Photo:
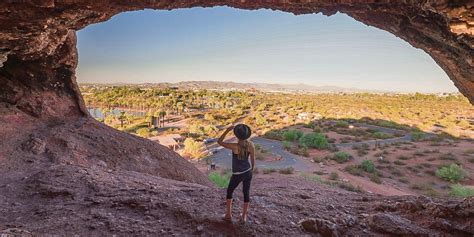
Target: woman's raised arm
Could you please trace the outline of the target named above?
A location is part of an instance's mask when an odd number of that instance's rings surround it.
[[[224,140],[226,136],[234,127],[235,126],[231,126],[227,128],[224,132],[219,138],[217,142],[220,145],[226,148],[230,149],[234,149],[235,145],[236,144],[230,143],[228,143],[224,142]]]

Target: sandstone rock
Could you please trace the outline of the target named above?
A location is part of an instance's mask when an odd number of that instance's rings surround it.
[[[46,148],[46,143],[42,140],[38,138],[34,137],[32,137],[24,143],[22,147],[23,150],[31,152],[36,155],[38,155],[44,153]]]
[[[340,236],[339,230],[337,225],[329,221],[317,218],[307,218],[309,219],[304,219],[299,222],[299,225],[306,231],[324,237],[336,237]]]
[[[159,9],[170,9],[203,6],[228,6],[246,9],[268,8],[300,14],[321,12],[327,15],[332,15],[338,11],[346,14],[361,22],[387,31],[401,38],[417,48],[423,49],[434,59],[453,81],[456,87],[474,103],[474,65],[473,52],[474,38],[473,13],[474,5],[464,1],[443,0],[435,1],[401,1],[396,3],[385,1],[340,1],[324,0],[300,2],[295,0],[245,1],[224,0],[212,1],[205,0],[193,1],[173,1],[169,0],[147,1],[129,1],[125,3],[114,0],[80,1],[50,1],[54,4],[36,4],[42,1],[0,1],[0,65],[0,100],[8,103],[31,115],[38,117],[77,117],[89,116],[75,81],[75,69],[78,61],[75,31],[95,23],[105,21],[118,13],[146,8]]]
[[[384,233],[399,235],[427,235],[428,231],[420,227],[415,225],[410,221],[404,218],[397,216],[389,214],[382,213],[378,213],[370,216],[368,220],[368,223],[371,228],[377,231]]]

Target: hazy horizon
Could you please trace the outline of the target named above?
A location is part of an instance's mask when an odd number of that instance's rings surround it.
[[[289,13],[267,10],[246,11],[224,7],[215,8],[197,8],[168,11],[156,11],[150,10],[122,13],[103,23],[90,26],[78,32],[79,65],[77,72],[78,83],[117,83],[132,84],[155,83],[176,83],[182,81],[210,81],[248,83],[299,84],[400,92],[421,92],[425,93],[458,92],[444,71],[424,51],[414,48],[404,41],[387,32],[362,24],[343,14],[328,17],[317,14],[295,16]]]

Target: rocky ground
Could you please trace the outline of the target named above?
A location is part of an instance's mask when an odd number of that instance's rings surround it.
[[[103,235],[107,234],[130,235],[221,235],[310,235],[331,236],[354,235],[421,235],[472,236],[474,232],[474,199],[454,200],[411,196],[387,197],[362,193],[356,193],[327,187],[311,181],[284,175],[256,175],[253,185],[250,219],[248,224],[228,223],[221,220],[224,208],[224,190],[212,186],[201,172],[188,162],[157,144],[109,128],[89,118],[70,121],[39,121],[22,113],[10,109],[0,111],[0,174],[0,233],[31,235]],[[242,193],[237,192],[234,216],[238,216]]]

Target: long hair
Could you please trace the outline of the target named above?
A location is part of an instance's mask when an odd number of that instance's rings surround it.
[[[244,160],[248,158],[249,152],[249,142],[246,140],[244,140],[238,139],[237,145],[238,149],[238,151],[237,155],[239,160]]]

